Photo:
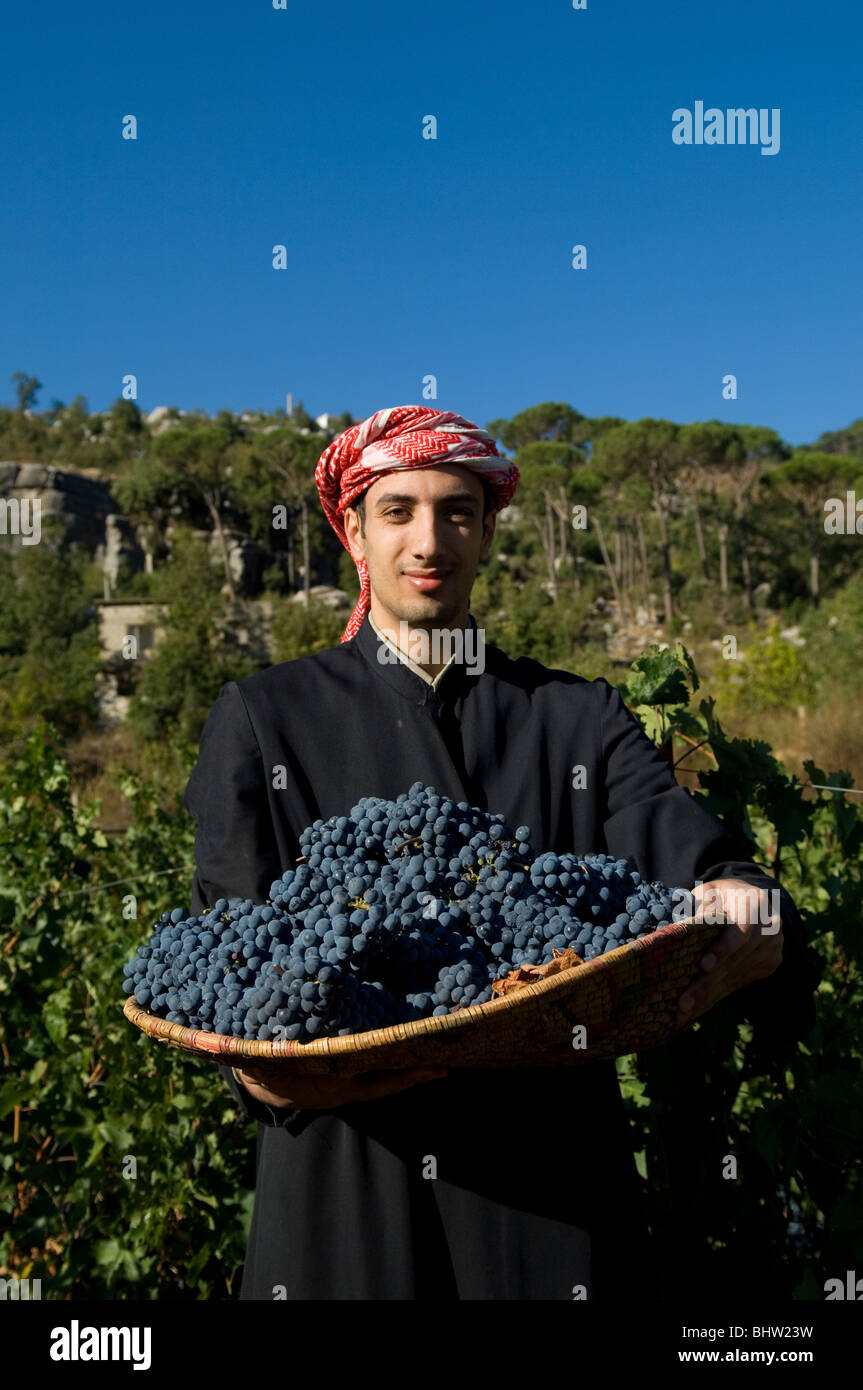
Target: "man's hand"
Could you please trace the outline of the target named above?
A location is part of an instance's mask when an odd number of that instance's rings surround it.
[[[288,1109],[332,1109],[348,1103],[374,1100],[424,1082],[448,1075],[447,1069],[439,1067],[416,1068],[408,1070],[367,1072],[348,1077],[336,1076],[308,1076],[292,1077],[289,1071],[250,1060],[242,1070],[235,1068],[235,1075],[255,1099],[273,1107]]]
[[[775,890],[760,889],[741,880],[727,879],[697,885],[692,889],[693,915],[700,919],[726,924],[701,961],[701,972],[693,978],[679,1002],[677,1019],[679,1027],[706,1013],[723,998],[751,982],[771,975],[781,963],[783,954],[783,932],[778,911],[772,911],[771,895]]]

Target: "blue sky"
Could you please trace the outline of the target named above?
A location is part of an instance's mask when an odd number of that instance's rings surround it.
[[[106,408],[133,372],[141,408],[275,409],[290,391],[312,413],[350,411],[358,419],[383,406],[422,402],[423,377],[437,377],[437,405],[485,423],[544,400],[565,400],[587,415],[731,420],[772,425],[791,443],[807,442],[862,415],[863,99],[859,71],[863,20],[848,0],[732,0],[722,5],[591,0],[582,12],[557,3],[322,4],[240,0],[236,3],[69,6],[51,1],[6,11],[2,90],[0,402],[13,402],[12,372],[25,369],[44,383],[37,410],[82,393],[93,411]],[[674,145],[671,112],[701,100],[709,107],[780,108],[781,144],[772,157],[755,145]],[[587,245],[588,269],[572,270],[570,247]],[[138,140],[121,139],[122,118],[137,116]],[[738,400],[722,400],[722,378],[738,377]],[[272,247],[287,246],[287,269],[272,269]],[[437,118],[438,139],[422,139],[422,118]]]

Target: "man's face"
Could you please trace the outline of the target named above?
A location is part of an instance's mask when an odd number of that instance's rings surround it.
[[[353,558],[367,560],[371,590],[371,617],[379,627],[392,627],[403,621],[416,628],[453,627],[466,625],[469,598],[479,562],[488,556],[494,531],[495,513],[483,518],[484,494],[479,478],[468,469],[456,464],[392,472],[374,482],[365,493],[365,535],[361,534],[358,514],[351,507],[345,511],[345,531]]]

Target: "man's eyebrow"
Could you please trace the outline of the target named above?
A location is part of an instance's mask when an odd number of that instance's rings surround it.
[[[378,507],[392,503],[415,503],[419,500],[414,495],[389,492],[377,497],[375,505]],[[476,498],[472,493],[464,491],[457,493],[449,494],[435,500],[440,504],[469,503],[480,504],[480,499]]]

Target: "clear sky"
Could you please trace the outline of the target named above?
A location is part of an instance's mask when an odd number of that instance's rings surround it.
[[[795,444],[863,416],[863,80],[863,18],[852,0],[594,1],[575,11],[570,0],[439,0],[434,4],[248,0],[127,5],[42,1],[5,9],[0,168],[0,402],[14,402],[13,371],[24,370],[44,383],[37,409],[84,394],[91,410],[106,409],[132,372],[141,408],[276,409],[289,391],[314,415],[423,402],[423,377],[437,377],[437,405],[485,423],[545,400],[564,400],[586,414],[742,421],[770,425]],[[708,107],[780,109],[780,151],[768,156],[756,145],[673,143],[672,112]],[[738,400],[722,400],[722,378],[738,378]],[[587,269],[571,268],[573,245],[587,246]],[[422,138],[423,117],[437,117],[437,140]],[[137,140],[121,138],[127,115],[137,118]],[[276,244],[286,246],[287,269],[272,268]]]

